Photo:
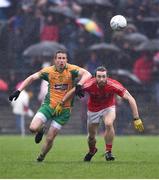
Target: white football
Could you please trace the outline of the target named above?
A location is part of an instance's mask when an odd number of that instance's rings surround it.
[[[110,25],[113,30],[120,30],[124,29],[127,25],[127,21],[125,17],[121,15],[116,15],[112,17],[110,21]]]

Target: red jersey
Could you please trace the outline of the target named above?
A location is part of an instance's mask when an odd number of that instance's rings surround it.
[[[91,112],[96,112],[111,106],[115,105],[115,96],[116,94],[122,97],[123,97],[124,94],[126,90],[119,82],[113,79],[109,78],[107,78],[107,82],[103,88],[99,88],[96,81],[96,78],[93,78],[89,80],[84,84],[83,89],[86,93],[87,91],[89,95],[88,106],[88,110],[93,111]]]

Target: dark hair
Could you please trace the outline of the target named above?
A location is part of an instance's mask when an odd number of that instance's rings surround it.
[[[103,72],[106,71],[107,73],[107,69],[103,66],[100,66],[96,68],[95,72],[95,76],[96,76],[96,72],[99,71]]]
[[[67,54],[67,51],[65,50],[59,50],[55,53],[54,58],[55,60],[57,56],[57,54],[61,53],[64,54],[68,55]]]

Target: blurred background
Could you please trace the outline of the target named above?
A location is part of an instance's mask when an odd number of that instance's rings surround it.
[[[144,122],[145,128],[144,134],[155,135],[159,135],[159,36],[159,0],[62,0],[0,0],[0,98],[0,134],[20,134],[22,135],[29,134],[28,127],[32,117],[42,102],[47,89],[47,83],[42,81],[36,81],[27,89],[17,103],[10,103],[8,100],[8,95],[17,88],[20,83],[29,75],[52,63],[52,58],[57,49],[67,49],[69,56],[69,62],[85,68],[93,74],[97,66],[102,65],[108,68],[109,76],[118,80],[125,86],[136,99],[139,109],[140,115]],[[61,134],[86,134],[86,127],[87,95],[82,99],[76,98],[71,119],[61,132]],[[115,124],[116,135],[136,134],[132,124],[132,117],[129,105],[117,96],[117,116]],[[109,24],[111,17],[117,14],[125,15],[129,25],[122,31],[112,31]],[[102,123],[98,133],[103,133],[103,127]]]

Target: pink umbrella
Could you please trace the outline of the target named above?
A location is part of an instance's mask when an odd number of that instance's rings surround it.
[[[0,90],[3,91],[7,91],[8,89],[8,85],[4,80],[0,79]]]
[[[85,30],[99,37],[103,37],[104,35],[103,31],[96,22],[90,19],[86,18],[78,18],[77,20],[76,18],[76,23],[80,25],[84,25],[82,26],[86,29]]]

